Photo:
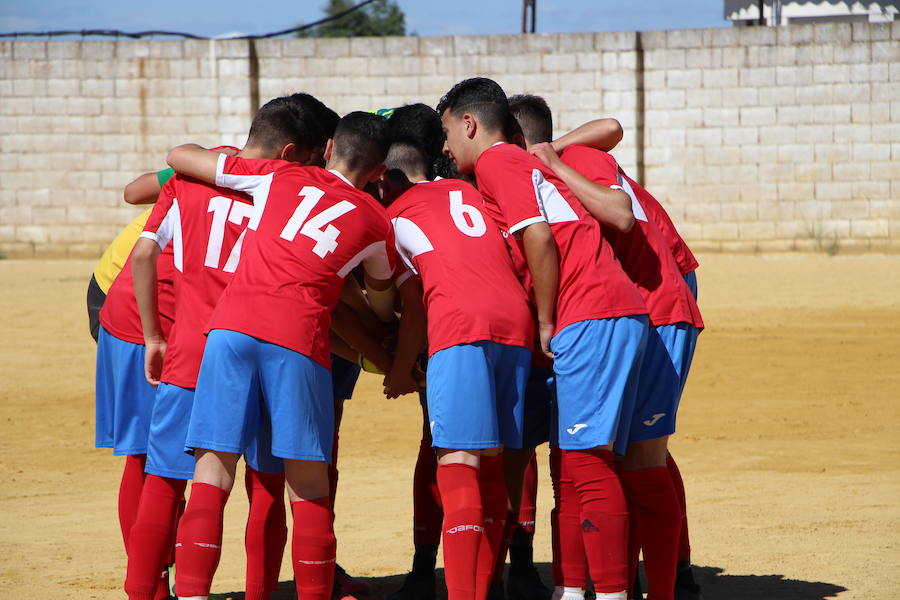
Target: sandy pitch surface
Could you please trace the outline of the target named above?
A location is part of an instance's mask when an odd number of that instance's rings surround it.
[[[672,447],[687,485],[693,557],[707,600],[779,599],[791,600],[900,598],[900,256],[703,256],[700,272],[700,303],[709,329],[702,334]],[[116,517],[116,497],[122,459],[93,448],[93,376],[95,347],[87,332],[84,298],[91,262],[2,261],[0,304],[3,344],[0,353],[0,548],[0,599],[123,599],[124,554]],[[412,397],[389,401],[382,397],[377,377],[364,376],[345,414],[341,437],[340,482],[336,523],[340,563],[354,574],[373,578],[376,600],[397,584],[411,560],[411,481],[420,428],[419,403]],[[237,487],[226,512],[225,549],[213,591],[222,593],[243,590],[243,531],[247,497]],[[536,561],[550,561],[548,514],[552,499],[546,466],[546,448],[542,448]],[[291,579],[287,560],[280,578]],[[290,598],[286,582],[277,597]]]

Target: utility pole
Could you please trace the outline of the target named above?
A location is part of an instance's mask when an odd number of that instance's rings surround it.
[[[521,32],[523,33],[535,33],[536,27],[536,0],[523,0]],[[529,17],[529,8],[530,10],[530,20]]]

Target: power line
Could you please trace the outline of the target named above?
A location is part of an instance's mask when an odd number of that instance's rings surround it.
[[[183,32],[156,30],[133,32],[126,32],[110,29],[86,29],[84,30],[65,30],[41,32],[22,32],[0,33],[0,38],[33,37],[56,37],[72,35],[91,36],[122,37],[137,39],[153,36],[168,36],[199,40],[220,39]],[[364,0],[334,15],[326,17],[314,22],[291,28],[263,34],[235,36],[223,39],[267,39],[299,32],[333,21],[340,19],[375,1],[373,0]]]

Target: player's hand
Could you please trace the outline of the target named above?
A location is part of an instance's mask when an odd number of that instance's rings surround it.
[[[550,348],[550,341],[555,332],[555,325],[552,323],[547,323],[541,322],[538,326],[538,330],[541,348],[541,350],[548,358],[554,358],[554,355]]]
[[[145,358],[144,362],[145,376],[149,384],[154,387],[157,387],[159,383],[163,366],[163,360],[167,345],[164,339],[160,341],[145,341]]]
[[[546,142],[542,142],[533,145],[529,147],[528,152],[540,159],[543,163],[552,169],[559,160],[559,157],[551,144]]]
[[[419,387],[417,382],[412,373],[397,372],[395,369],[384,378],[384,392],[387,398],[396,398],[400,396],[418,391]]]

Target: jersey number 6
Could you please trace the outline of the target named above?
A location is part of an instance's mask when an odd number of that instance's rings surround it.
[[[462,203],[462,191],[458,190],[449,191],[450,207],[450,214],[456,227],[464,234],[471,237],[480,237],[484,235],[487,229],[486,224],[482,215],[476,207]]]
[[[337,240],[341,231],[329,223],[357,207],[347,201],[342,201],[322,211],[314,217],[308,218],[311,212],[324,195],[324,191],[312,186],[304,186],[297,195],[303,198],[279,236],[288,241],[293,241],[298,233],[316,241],[312,251],[321,258],[325,258],[326,254],[334,251],[337,247]]]

